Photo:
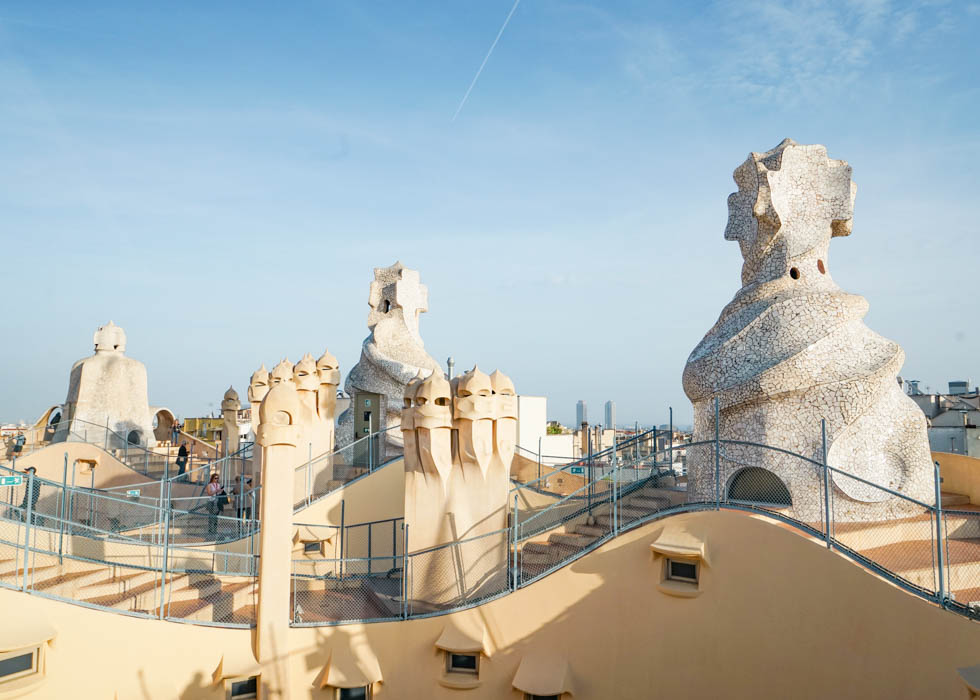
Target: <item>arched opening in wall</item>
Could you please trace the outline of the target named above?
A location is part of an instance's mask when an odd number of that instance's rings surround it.
[[[781,479],[771,471],[757,467],[747,467],[735,473],[729,481],[727,492],[727,500],[781,506],[791,506],[792,502],[789,490]]]
[[[172,441],[174,437],[172,432],[176,419],[173,413],[168,409],[160,409],[153,415],[152,424],[154,437],[158,443],[162,443]]]
[[[43,441],[51,441],[57,429],[58,425],[61,421],[62,413],[62,406],[53,406],[44,413],[38,423],[44,425]]]
[[[128,433],[127,438],[127,442],[132,445],[140,445],[140,434],[138,430],[133,430]]]

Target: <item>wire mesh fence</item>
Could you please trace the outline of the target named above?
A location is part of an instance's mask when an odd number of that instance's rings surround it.
[[[179,547],[179,525],[171,520],[171,512],[165,510],[163,519],[152,534],[144,528],[135,533],[122,531],[97,499],[101,494],[67,489],[27,474],[21,486],[23,495],[18,503],[0,506],[0,585],[43,596],[127,614],[229,626],[248,626],[253,624],[257,566],[253,548],[246,551],[221,550],[212,545],[197,547]]]
[[[645,433],[554,470],[579,477],[582,483],[565,495],[546,491],[539,480],[516,487],[538,494],[511,505],[509,527],[437,546],[406,551],[407,529],[400,518],[360,524],[305,526],[311,531],[293,565],[290,617],[294,624],[315,625],[429,615],[473,605],[533,582],[603,544],[625,530],[669,513],[708,508],[736,508],[761,512],[798,527],[910,591],[964,613],[976,615],[980,591],[980,510],[941,510],[937,474],[936,503],[923,503],[823,463],[823,455],[797,455],[780,448],[721,438],[685,445],[688,461],[710,475],[692,488],[676,467],[673,439]],[[100,491],[76,482],[89,475],[80,471],[71,486],[0,468],[0,474],[19,477],[0,486],[0,585],[129,614],[231,626],[250,625],[255,615],[257,490],[246,491],[220,509],[207,494],[173,497],[180,481],[160,480],[156,494],[140,488],[136,494]],[[356,467],[366,459],[369,470],[384,463],[381,437],[376,452],[366,440],[358,457],[356,443],[331,454],[331,466]],[[319,483],[300,469],[305,485]],[[319,487],[311,486],[304,496],[307,503]]]
[[[401,555],[401,533],[403,518],[394,518],[347,526],[344,531],[344,556],[366,560],[369,568],[367,574],[371,573],[370,567],[376,562],[380,562],[381,566],[386,569],[394,568],[399,565],[398,560]]]
[[[831,491],[831,535],[833,545],[845,548],[878,572],[887,572],[891,578],[930,595],[938,595],[940,591],[940,572],[938,560],[936,509],[932,505],[922,504],[903,497],[888,489],[864,482],[862,486],[864,505],[869,508],[877,506],[880,514],[874,518],[854,518],[854,502]],[[830,475],[857,479],[830,468]]]
[[[410,553],[407,558],[408,576],[406,591],[407,601],[407,616],[418,615],[475,604],[498,595],[510,589],[511,584],[509,563],[511,529],[504,529]]]
[[[980,510],[943,509],[941,514],[943,541],[944,584],[951,604],[974,617],[980,616]]]
[[[352,620],[367,621],[399,618],[403,616],[403,570],[398,567],[384,568],[391,563],[391,558],[382,557],[375,561],[367,558],[297,560],[293,562],[291,604],[291,622],[296,625],[334,624]]]
[[[386,429],[358,439],[327,454],[316,456],[312,454],[312,447],[308,446],[309,453],[306,461],[294,469],[294,510],[300,510],[323,496],[356,479],[369,474],[403,455],[403,446],[393,440],[398,430]]]

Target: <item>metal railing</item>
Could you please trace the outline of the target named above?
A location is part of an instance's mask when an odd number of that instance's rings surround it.
[[[254,625],[257,565],[254,546],[242,552],[208,547],[195,547],[182,543],[178,514],[165,509],[163,522],[157,524],[150,536],[105,529],[98,523],[83,524],[72,518],[72,491],[62,488],[59,499],[47,508],[46,482],[29,473],[24,480],[24,497],[20,503],[0,506],[0,586],[85,606],[136,616],[229,627],[248,627]]]
[[[62,537],[85,532],[91,528],[144,542],[158,543],[161,539],[163,523],[169,518],[172,541],[187,544],[225,543],[253,536],[258,529],[257,488],[239,494],[231,492],[227,504],[219,504],[216,499],[201,493],[194,496],[176,498],[173,494],[173,481],[148,482],[151,488],[129,488],[130,494],[76,485],[76,478],[83,480],[87,477],[72,468],[69,481],[68,458],[65,454],[65,478],[63,482],[55,482],[0,466],[0,475],[18,477],[24,481],[17,486],[0,487],[0,509],[26,506],[29,481],[32,489],[35,517],[41,519],[59,519],[64,522]],[[143,490],[156,491],[144,496]]]
[[[246,442],[235,454],[220,458],[197,455],[191,450],[182,473],[170,446],[153,449],[130,441],[127,437],[109,428],[108,424],[100,425],[80,419],[74,419],[70,421],[66,418],[57,425],[55,430],[31,432],[31,438],[19,454],[10,454],[14,467],[17,460],[22,460],[34,452],[57,443],[50,440],[57,435],[60,442],[82,442],[99,447],[132,469],[146,476],[158,479],[175,478],[179,475],[186,479],[203,473],[231,457],[246,457],[251,454],[252,443]],[[37,439],[38,434],[44,435],[42,440]]]
[[[0,466],[0,475],[18,477],[21,483],[0,487],[0,585],[73,603],[138,616],[223,626],[246,627],[254,624],[257,565],[258,505],[259,487],[231,496],[224,512],[218,510],[216,500],[204,494],[176,497],[173,490],[184,482],[203,487],[207,475],[236,473],[247,461],[253,445],[247,444],[236,454],[200,466],[200,481],[192,471],[181,475],[164,472],[164,478],[105,490],[93,488],[94,476],[70,470],[66,453],[63,482],[53,482],[11,467]],[[363,551],[370,576],[386,561],[388,567],[404,553],[400,549],[401,518],[342,526],[338,555],[349,557]],[[331,454],[343,456],[339,466],[367,465],[365,471],[339,480],[341,485],[392,462],[401,452],[380,445],[377,433]],[[85,477],[93,480],[87,487],[75,482]]]
[[[794,527],[913,594],[964,615],[980,618],[980,511],[942,509],[938,465],[935,470],[935,501],[928,504],[826,464],[826,447],[816,459],[771,446],[723,438],[717,429],[714,438],[685,444],[689,460],[708,468],[706,480],[689,491],[673,463],[673,445],[646,451],[655,431],[639,434],[592,456],[556,467],[557,473],[583,466],[584,484],[540,508],[521,504],[522,489],[540,490],[546,475],[512,489],[508,528],[420,550],[409,549],[410,526],[402,525],[402,559],[336,552],[325,558],[293,562],[293,626],[332,625],[443,614],[473,606],[535,582],[592,551],[623,532],[664,516],[700,510],[732,509],[764,514]],[[839,483],[863,488],[861,502],[843,497]],[[863,516],[855,517],[854,508],[867,508]],[[792,494],[786,483],[795,484]]]
[[[974,602],[980,600],[980,510],[942,508],[939,473],[936,465],[934,501],[926,503],[827,464],[825,447],[817,456],[799,455],[778,447],[721,437],[716,428],[714,438],[685,445],[700,481],[688,485],[671,469],[673,445],[656,451],[641,448],[649,434],[639,434],[587,458],[582,486],[543,505],[522,504],[521,492],[541,484],[516,485],[506,509],[488,520],[487,530],[433,547],[410,549],[410,528],[400,518],[347,525],[342,501],[340,526],[295,525],[315,530],[309,540],[320,544],[293,562],[290,618],[293,625],[315,626],[438,615],[477,605],[537,581],[632,528],[668,515],[707,509],[730,509],[759,513],[788,524],[911,593],[967,616],[980,617]],[[116,529],[98,499],[125,500],[28,476],[24,484],[0,490],[0,585],[127,614],[232,626],[252,624],[256,571],[255,522],[231,517],[228,546],[194,543],[208,540],[183,531],[189,512],[169,507],[173,482],[166,482],[158,520],[132,532]],[[202,526],[218,541],[223,516],[208,511]],[[861,501],[843,497],[842,484]],[[870,509],[857,518],[854,508]]]
[[[308,456],[306,461],[294,469],[294,510],[300,510],[339,488],[388,464],[403,456],[403,447],[393,442],[390,433],[395,428],[387,428],[372,434],[364,436],[345,446],[337,448],[331,452],[317,456],[312,455],[312,444],[307,445]]]

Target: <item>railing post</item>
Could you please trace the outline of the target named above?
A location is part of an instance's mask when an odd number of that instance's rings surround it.
[[[255,522],[256,517],[255,502],[255,490],[254,488],[249,491],[250,504],[249,515],[249,554],[253,559],[253,568],[254,566],[254,556],[253,558],[254,548]]]
[[[617,444],[615,430],[613,426],[612,461],[612,503],[613,525],[613,535],[618,535],[618,480],[619,474],[617,454]]]
[[[108,445],[109,423],[109,418],[108,415],[106,419],[105,434],[105,439],[104,448],[107,452],[108,450]]]
[[[719,399],[717,396],[714,403],[715,423],[715,480],[716,502],[716,509],[720,509],[720,418]]]
[[[165,618],[166,596],[166,575],[168,566],[169,546],[170,511],[171,489],[171,485],[169,481],[166,484],[166,495],[164,515],[163,545],[162,549],[161,572],[160,599],[159,617],[161,620]]]
[[[69,538],[72,536],[73,532],[72,524],[75,512],[75,502],[74,498],[75,494],[75,474],[77,461],[72,464],[72,477],[71,490],[69,494],[68,509],[66,520],[66,522]]]
[[[22,591],[26,592],[27,586],[30,550],[30,538],[34,511],[33,510],[35,474],[32,470],[28,474],[26,498],[25,529],[24,566],[22,584]]]
[[[822,455],[824,486],[825,518],[825,533],[826,545],[828,549],[832,549],[831,520],[831,510],[829,496],[830,493],[826,430],[826,420],[822,418],[821,423]]]
[[[935,509],[937,540],[938,592],[938,597],[940,605],[945,607],[946,601],[946,597],[944,575],[944,556],[942,518],[941,489],[941,483],[940,466],[938,460],[934,464],[935,494],[936,504]]]
[[[292,588],[292,593],[291,597],[292,601],[291,621],[293,624],[302,622],[301,617],[298,613],[297,609],[298,603],[298,599],[296,587],[296,561],[292,560],[290,566],[290,584]]]
[[[59,564],[63,564],[63,552],[64,530],[67,488],[68,453],[64,452],[63,481],[59,502]]]
[[[673,412],[672,407],[669,407],[669,430],[668,439],[669,461],[669,467],[672,472],[674,463],[673,456]]]
[[[537,474],[537,478],[539,481],[541,477],[542,455],[542,439],[539,435],[538,444],[538,455]]]
[[[340,531],[339,535],[340,539],[340,569],[339,576],[342,581],[343,577],[344,568],[345,546],[345,500],[341,500],[341,516]]]
[[[307,505],[309,505],[312,499],[311,465],[312,463],[312,444],[311,441],[308,445],[308,458],[306,474],[306,497]]]
[[[655,426],[653,429],[652,442],[652,448],[653,460],[651,468],[651,474],[655,469],[659,474],[659,466],[657,460],[657,430]],[[636,441],[636,459],[639,460],[639,439],[637,436]]]
[[[405,619],[408,617],[408,606],[410,590],[410,586],[408,570],[408,535],[409,525],[403,521],[403,553],[402,557],[403,585],[403,599],[402,618]]]
[[[590,517],[592,513],[592,507],[594,483],[593,448],[591,426],[587,428],[587,446],[588,450],[586,476],[587,480],[587,509]]]
[[[511,591],[516,591],[518,586],[518,531],[517,527],[518,519],[518,493],[514,494],[514,502],[512,514],[511,533],[512,559]]]

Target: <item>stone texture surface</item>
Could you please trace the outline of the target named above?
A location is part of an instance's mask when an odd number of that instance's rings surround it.
[[[861,321],[869,308],[865,298],[842,291],[829,275],[828,248],[832,237],[850,235],[856,189],[847,162],[829,159],[822,145],[800,145],[788,139],[766,153],[753,153],[733,174],[739,190],[729,197],[729,219],[724,238],[738,242],[743,256],[742,287],[689,358],[683,376],[684,388],[695,409],[694,441],[714,439],[714,398],[720,399],[720,437],[768,444],[821,461],[821,419],[827,419],[828,462],[834,467],[930,504],[935,499],[924,415],[902,391],[896,379],[905,357],[899,345],[874,333]],[[804,461],[757,448],[726,447],[721,466],[722,496],[730,478],[746,465],[773,470],[789,488],[796,517],[809,521],[821,520],[823,485],[820,468]],[[846,521],[904,514],[914,508],[879,489],[836,474],[833,480],[835,516]],[[714,448],[706,447],[688,450],[689,500],[714,500]]]
[[[386,408],[382,428],[392,428],[388,435],[389,440],[400,443],[401,437],[398,430],[403,394],[408,382],[421,373],[424,378],[434,371],[442,372],[439,363],[426,352],[419,331],[419,315],[428,310],[428,289],[420,281],[419,273],[396,262],[393,266],[373,269],[375,278],[370,287],[368,323],[370,334],[364,341],[359,362],[352,369],[345,382],[345,390],[352,398],[356,392],[368,392],[382,394],[386,397]],[[339,419],[337,441],[341,447],[353,441],[353,409],[347,409]]]
[[[238,412],[241,408],[241,404],[237,393],[233,387],[229,387],[222,399],[221,406],[223,421],[223,432],[224,454],[227,455],[237,452],[240,446],[240,439],[238,425]]]
[[[52,441],[61,442],[68,438],[69,431],[97,443],[103,440],[96,426],[105,426],[121,436],[122,440],[109,436],[109,448],[122,447],[122,442],[135,431],[142,446],[154,446],[156,442],[152,423],[154,413],[148,404],[146,367],[141,362],[125,356],[126,336],[122,329],[111,321],[94,332],[95,355],[78,361],[72,366],[68,390],[60,421]]]
[[[412,552],[451,542],[466,541],[453,547],[435,550],[415,560],[413,599],[435,604],[453,603],[461,594],[471,596],[501,588],[506,584],[508,542],[507,523],[510,466],[515,450],[517,431],[517,399],[512,381],[498,370],[489,376],[476,368],[449,382],[441,371],[431,373],[427,378],[415,377],[406,387],[400,425],[405,447],[405,520]]]

